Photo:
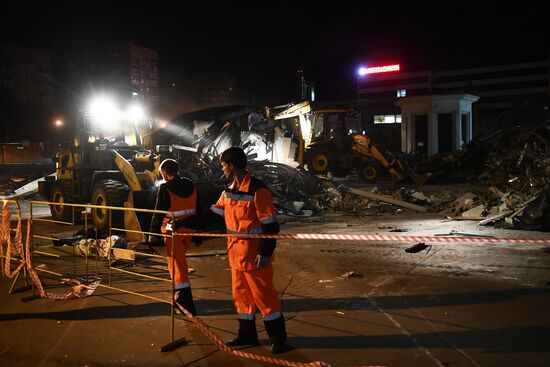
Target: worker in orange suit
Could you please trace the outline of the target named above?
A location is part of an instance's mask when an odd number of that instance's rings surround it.
[[[154,214],[151,223],[150,233],[157,233],[170,234],[174,231],[178,233],[190,233],[200,225],[199,220],[200,216],[196,190],[192,181],[186,178],[180,178],[178,174],[179,168],[177,161],[170,159],[165,159],[160,166],[160,172],[166,182],[160,185],[157,195],[155,210],[160,210],[173,212],[174,218],[160,214]],[[186,254],[192,241],[199,246],[201,238],[193,238],[189,236],[173,236],[173,263],[174,269],[172,269],[172,238],[165,237],[165,244],[168,260],[168,268],[175,285],[174,300],[192,314],[196,315],[188,273],[188,267],[186,259]],[[182,313],[176,305],[175,310],[178,314]],[[154,242],[154,237],[149,239]]]
[[[271,343],[271,350],[273,354],[281,353],[287,350],[286,342],[287,334],[278,293],[273,284],[273,253],[276,246],[276,239],[253,239],[234,236],[227,239],[229,264],[231,268],[233,300],[238,314],[239,328],[237,337],[227,342],[228,346],[255,345],[259,344],[255,321],[256,307],[261,311],[265,327]],[[278,234],[279,226],[276,218],[272,194],[265,184],[250,175],[246,168],[247,159],[243,149],[236,147],[231,147],[223,152],[220,158],[223,171],[227,178],[232,178],[233,182],[225,189],[216,203],[210,209],[216,213],[224,217],[228,234]]]

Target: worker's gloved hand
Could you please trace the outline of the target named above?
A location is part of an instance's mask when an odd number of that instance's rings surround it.
[[[192,236],[192,241],[197,247],[202,245],[203,241],[204,238],[200,236]]]
[[[258,268],[262,268],[266,267],[269,263],[270,257],[266,256],[258,255],[256,256],[255,263],[257,267]]]

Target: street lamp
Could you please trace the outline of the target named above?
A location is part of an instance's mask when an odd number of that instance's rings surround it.
[[[61,119],[56,119],[54,123],[56,127],[60,127],[63,126],[64,123],[63,122]]]

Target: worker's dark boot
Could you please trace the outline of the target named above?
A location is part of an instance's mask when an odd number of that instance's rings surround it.
[[[231,346],[256,345],[259,344],[255,320],[247,320],[238,318],[239,328],[237,337],[226,342],[226,345]]]
[[[191,315],[196,316],[196,311],[193,299],[191,288],[189,287],[185,288],[179,289],[175,291],[175,301],[189,312]],[[180,314],[184,313],[175,305],[175,313]]]
[[[271,344],[271,350],[272,354],[277,354],[282,353],[290,349],[290,346],[285,345],[287,337],[285,322],[284,317],[282,316],[274,320],[264,321],[265,328],[270,340]]]

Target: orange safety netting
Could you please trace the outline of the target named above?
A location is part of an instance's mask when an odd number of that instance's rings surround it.
[[[19,273],[25,264],[24,259],[13,272],[11,270],[11,261],[12,255],[18,255],[22,256],[23,252],[21,222],[21,215],[18,216],[17,225],[15,232],[14,242],[11,241],[11,227],[10,223],[11,219],[8,202],[4,201],[2,212],[2,220],[0,232],[0,248],[2,255],[4,252],[3,248],[6,244],[5,260],[2,265],[3,265],[1,270],[4,275],[10,278],[12,278]]]
[[[3,275],[12,278],[22,270],[25,265],[31,278],[39,293],[40,297],[45,298],[65,300],[65,299],[80,298],[90,295],[97,287],[100,281],[96,281],[88,285],[81,284],[78,280],[65,278],[61,279],[61,284],[65,284],[72,287],[71,292],[60,294],[45,291],[41,281],[32,264],[31,255],[31,220],[27,221],[27,234],[26,238],[25,251],[23,247],[22,224],[22,220],[21,215],[18,215],[17,224],[15,231],[14,241],[11,240],[11,214],[9,210],[8,202],[4,201],[2,212],[2,220],[0,230],[0,250],[4,253],[3,246],[6,245],[5,260],[0,269]],[[22,257],[24,252],[24,258],[14,271],[11,270],[11,260],[13,255],[18,255]]]

